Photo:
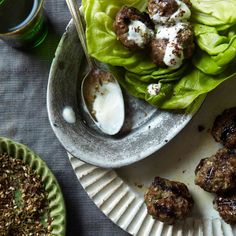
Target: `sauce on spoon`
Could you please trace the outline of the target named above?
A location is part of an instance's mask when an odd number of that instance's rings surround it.
[[[123,99],[122,92],[119,86],[117,86],[117,81],[113,79],[113,75],[110,72],[101,70],[94,69],[89,75],[86,80],[87,81],[83,84],[84,90],[84,99],[86,104],[91,104],[87,107],[90,111],[92,117],[95,121],[97,126],[105,133],[110,135],[114,135],[119,130],[120,130],[124,122],[124,103]]]

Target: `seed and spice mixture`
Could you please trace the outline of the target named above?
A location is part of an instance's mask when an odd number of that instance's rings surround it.
[[[13,158],[5,154],[0,154],[0,236],[47,236],[51,235],[52,228],[51,224],[52,220],[49,215],[49,203],[47,199],[47,194],[40,178],[29,166],[24,164],[21,160]]]

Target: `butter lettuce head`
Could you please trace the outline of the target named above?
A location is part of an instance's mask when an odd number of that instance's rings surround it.
[[[133,95],[139,98],[144,99],[151,104],[163,109],[184,109],[191,105],[199,96],[203,96],[207,93],[215,88],[224,81],[236,77],[236,0],[218,1],[220,0],[191,0],[193,6],[191,20],[195,38],[196,49],[191,61],[185,62],[178,70],[159,68],[152,63],[147,53],[133,52],[127,49],[118,41],[113,28],[113,24],[116,15],[120,8],[125,5],[134,7],[142,11],[146,11],[147,0],[82,0],[82,7],[86,25],[86,34],[88,50],[90,55],[100,61],[108,64],[115,75],[124,88]],[[161,82],[161,89],[159,95],[150,95],[147,91],[148,84]]]

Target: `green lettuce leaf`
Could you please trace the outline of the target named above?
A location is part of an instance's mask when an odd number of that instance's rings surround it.
[[[230,28],[230,29],[220,33],[213,27],[208,26],[199,24],[194,24],[193,29],[194,27],[194,33],[197,44],[200,49],[197,50],[193,57],[193,63],[198,69],[207,74],[215,75],[220,73],[226,69],[229,64],[236,58],[236,33],[235,28]]]
[[[193,66],[190,66],[183,77],[179,80],[168,81],[168,82],[160,80],[161,84],[161,90],[158,95],[152,96],[147,92],[147,88],[149,84],[144,82],[140,81],[137,74],[125,74],[124,69],[118,68],[111,68],[121,84],[127,89],[129,93],[138,98],[144,99],[151,104],[155,106],[159,107],[163,109],[184,109],[194,102],[194,100],[203,95],[209,92],[227,79],[236,78],[236,62],[234,62],[222,73],[216,76],[207,75]]]
[[[214,27],[218,30],[223,30],[227,29],[236,24],[236,0],[191,0],[192,6],[192,21],[205,25]]]
[[[226,80],[236,77],[236,70],[235,72],[236,62],[229,67],[222,73],[216,76],[210,76],[205,74],[199,70],[193,67],[189,69],[185,76],[174,85],[172,91],[171,96],[163,102],[160,106],[165,109],[176,109],[176,107],[180,109],[186,108],[196,99],[200,96],[205,94],[209,92],[215,88],[220,84]],[[146,100],[150,102],[151,104],[155,104],[155,96],[153,97],[149,96]]]
[[[236,6],[236,0],[229,0],[225,1],[215,0],[191,0],[193,7],[191,21],[193,25],[196,47],[192,60],[184,63],[182,67],[176,70],[159,68],[153,64],[149,57],[144,53],[133,52],[127,49],[118,41],[113,28],[113,24],[116,14],[122,6],[126,5],[135,7],[141,11],[146,11],[147,0],[82,0],[83,11],[86,24],[86,33],[88,49],[90,55],[98,60],[108,64],[122,86],[132,95],[145,100],[153,105],[163,109],[184,109],[188,107],[200,97],[202,99],[208,92],[212,90],[224,81],[228,79],[236,77]],[[150,95],[147,91],[148,84],[161,82],[161,89],[158,95]]]

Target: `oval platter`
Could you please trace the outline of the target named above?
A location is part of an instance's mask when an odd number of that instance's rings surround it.
[[[47,93],[47,104],[49,119],[52,127],[58,139],[69,153],[81,160],[97,166],[108,168],[115,168],[131,164],[143,159],[158,150],[165,145],[182,130],[191,119],[200,106],[204,98],[198,99],[188,110],[183,112],[159,110],[143,101],[129,95],[124,91],[126,117],[124,125],[119,134],[114,136],[107,136],[100,132],[90,120],[82,108],[80,96],[80,90],[81,80],[86,72],[86,63],[82,49],[78,39],[78,35],[71,20],[58,46],[55,57],[52,64],[50,72]],[[76,122],[72,124],[65,121],[62,116],[64,107],[69,107],[73,109],[76,117]]]

